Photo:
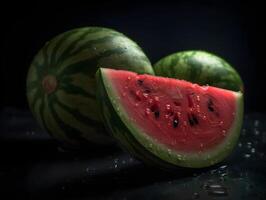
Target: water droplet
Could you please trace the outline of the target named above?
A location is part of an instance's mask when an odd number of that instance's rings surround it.
[[[143,95],[146,99],[149,95],[148,93],[143,93]]]
[[[223,121],[220,121],[219,125],[221,126],[225,123]]]
[[[135,107],[138,107],[140,105],[137,103],[135,103]]]
[[[122,160],[122,164],[126,164],[126,161],[124,160]]]
[[[221,177],[223,177],[227,176],[227,173],[224,173],[220,174]]]
[[[226,136],[226,130],[222,130],[222,135],[225,136]]]
[[[113,166],[116,168],[119,166],[116,164]]]
[[[197,94],[196,99],[199,103],[200,101],[200,96],[198,95]]]
[[[220,169],[223,170],[227,168],[227,165],[224,165],[220,166]]]
[[[232,115],[235,116],[235,112],[233,112]]]
[[[251,142],[247,142],[247,147],[249,150],[252,146],[252,143]]]
[[[171,108],[170,104],[166,104],[166,110],[169,111],[171,110]]]
[[[228,194],[226,190],[211,190],[207,193],[211,196],[227,196]]]
[[[97,50],[97,48],[95,47],[92,48],[95,50]]]
[[[202,118],[205,120],[207,119],[205,118],[207,118],[204,114]]]
[[[203,143],[200,143],[200,147],[203,148],[204,144],[203,146]]]
[[[132,80],[131,79],[130,75],[129,77],[127,77],[128,80]]]
[[[238,147],[242,147],[242,143],[240,141],[238,144]]]
[[[198,192],[194,192],[192,197],[194,198],[192,199],[199,199],[200,196]]]
[[[213,196],[226,196],[228,195],[227,188],[219,184],[209,184],[208,186],[207,184],[206,190],[207,188],[208,195]]]
[[[142,91],[138,90],[135,92],[136,96],[140,96],[141,92]]]
[[[255,153],[256,149],[255,151],[255,148],[251,148],[251,153]]]
[[[159,102],[159,98],[160,97],[156,96],[154,97],[155,101]]]
[[[151,112],[150,108],[146,108],[145,113],[147,115],[149,115]]]
[[[255,135],[259,135],[260,134],[259,130],[255,129],[254,132]]]
[[[124,98],[126,96],[126,92],[123,92],[122,95]]]
[[[245,154],[244,157],[246,158],[250,158],[252,156],[249,154]]]
[[[168,154],[171,154],[173,152],[169,149],[167,149]]]
[[[153,147],[153,144],[151,143],[150,142],[148,146],[151,148]]]
[[[257,127],[259,126],[259,120],[255,120],[254,122],[254,126]]]
[[[114,163],[118,163],[119,159],[117,158],[115,158],[114,161]]]

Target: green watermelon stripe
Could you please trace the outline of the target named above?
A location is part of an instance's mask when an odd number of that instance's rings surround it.
[[[105,42],[109,40],[110,41],[106,43],[111,43],[114,38],[107,36],[108,37],[101,38],[97,40],[92,40],[92,42],[91,43],[86,45],[86,47],[84,47],[84,52],[83,49],[80,49],[80,51],[78,51],[78,54],[72,54],[63,58],[59,59],[62,61],[56,65],[60,65],[59,73],[70,65],[72,65],[81,61],[94,58],[96,56],[101,57],[102,53],[104,56],[104,53],[109,51],[113,49],[103,49],[103,51],[93,55],[90,57],[89,58],[87,54],[85,51],[86,51],[91,48],[98,44],[98,43],[104,46],[103,40]],[[149,61],[145,60],[147,59],[144,55],[144,58],[138,56],[138,59],[146,59],[144,60],[149,63]],[[119,47],[118,47],[117,49],[124,49]],[[126,49],[123,50],[127,53]],[[137,57],[137,56],[133,54],[133,55]],[[141,56],[143,56],[142,54]],[[83,52],[85,53],[82,53]]]
[[[66,67],[60,72],[59,71],[59,76],[66,76],[77,73],[84,73],[89,75],[93,75],[93,79],[96,71],[96,68],[94,67],[87,67],[90,66],[97,66],[99,61],[104,58],[114,55],[120,55],[124,53],[126,51],[122,48],[114,48],[116,49],[111,49],[103,52],[91,58],[83,60],[77,63],[72,64]],[[103,67],[105,66],[100,66]]]
[[[59,114],[55,111],[54,104],[49,103],[49,106],[51,110],[52,115],[53,115],[55,120],[60,128],[65,132],[67,138],[71,140],[80,141],[84,140],[83,139],[81,136],[81,132],[70,126],[66,124],[60,119]]]
[[[45,101],[45,100],[47,97],[45,94],[44,97],[41,99],[42,101],[40,108],[40,118],[42,122],[44,128],[49,131],[50,130],[46,123],[44,114],[45,104],[46,106]]]
[[[42,90],[37,90],[33,98],[32,102],[29,102],[31,107],[34,108],[36,104],[37,101],[41,98],[42,98],[42,94],[43,95],[41,91]]]
[[[27,84],[27,90],[30,91],[37,88],[39,85],[39,81],[37,80],[29,82]]]
[[[35,67],[36,71],[36,76],[37,74],[38,79],[42,79],[40,78],[42,77],[45,70],[45,68],[44,64],[40,64],[35,60],[34,60],[31,67]]]
[[[79,34],[81,32],[79,31],[75,32],[72,32],[72,33],[69,37],[65,39],[64,43],[63,43],[58,47],[57,52],[56,54],[55,52],[56,59],[55,57],[55,61],[58,65],[59,64],[61,63],[59,62],[62,58],[66,58],[61,56],[63,55],[62,54],[68,46],[72,44],[74,39],[73,39],[70,37],[76,38],[75,34]],[[85,27],[83,31],[88,31],[87,37],[88,36],[90,35],[88,34],[93,34],[99,32],[101,32],[101,29],[91,30],[87,30]],[[61,52],[60,49],[61,47],[64,47]],[[79,41],[79,40],[75,42],[76,43],[80,42]]]
[[[43,98],[39,98],[36,102],[33,108],[35,111],[37,120],[40,124],[43,128],[44,126],[42,115],[44,105],[44,101]],[[41,103],[38,103],[39,102]]]
[[[44,126],[48,132],[50,134],[54,137],[58,139],[63,138],[63,139],[67,139],[64,132],[59,126],[56,122],[53,115],[52,115],[50,106],[49,105],[49,100],[50,100],[55,97],[50,95],[48,97],[47,95],[43,98],[45,98],[45,105],[43,114],[42,119],[44,123]],[[55,130],[56,132],[58,134],[55,134]]]
[[[80,95],[88,98],[95,99],[96,95],[95,97],[95,94],[93,94],[89,93],[82,88],[76,86],[72,84],[68,83],[69,84],[61,84],[59,88],[57,89],[61,89],[70,94]]]
[[[69,42],[69,45],[65,47],[65,49],[58,59],[60,60],[70,56],[70,53],[77,44],[77,43],[85,38],[86,38],[86,37],[90,32],[90,30],[86,30],[88,31],[84,31],[78,38],[77,36],[77,39],[72,40],[74,41]]]
[[[56,55],[58,50],[64,43],[67,39],[73,35],[73,33],[78,32],[78,30],[73,30],[69,31],[62,35],[57,36],[54,40],[51,41],[51,43],[56,43],[55,47],[54,49],[50,51],[50,63],[54,65],[56,64]]]
[[[92,126],[90,125],[98,127],[102,126],[102,123],[99,122],[94,120],[90,119],[87,117],[83,115],[78,111],[67,106],[63,103],[57,98],[55,99],[55,103],[56,103],[62,108],[68,112],[76,119],[87,126]]]
[[[43,68],[47,71],[47,67],[48,67],[50,63],[49,62],[49,58],[47,50],[49,45],[51,42],[47,42],[49,43],[46,43],[44,47],[42,49],[43,58],[44,58]]]
[[[59,60],[64,61],[70,60],[78,54],[83,51],[85,51],[91,48],[95,47],[95,45],[100,44],[98,45],[103,45],[104,47],[104,43],[109,43],[107,42],[111,43],[115,38],[114,39],[115,34],[113,32],[112,35],[109,35],[98,39],[88,40],[89,41],[85,42],[85,45],[81,45],[83,46],[75,50],[68,55],[64,57],[59,58],[61,59]],[[104,49],[105,51],[110,49]]]
[[[72,56],[82,51],[93,47],[97,44],[102,44],[106,43],[111,42],[116,39],[117,39],[117,37],[121,36],[121,34],[113,32],[112,32],[106,36],[100,38],[89,40],[83,43],[85,44],[83,45],[74,51],[72,52],[71,53],[69,56]],[[61,57],[61,59],[63,59],[66,57]]]

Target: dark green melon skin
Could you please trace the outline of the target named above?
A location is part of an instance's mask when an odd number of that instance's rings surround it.
[[[85,27],[71,30],[54,37],[51,41],[47,42],[34,58],[28,72],[26,87],[28,103],[31,110],[38,122],[51,136],[64,143],[76,146],[89,142],[100,144],[110,143],[106,136],[106,132],[100,118],[99,109],[96,100],[96,88],[95,73],[99,67],[105,67],[133,71],[139,73],[154,74],[152,67],[150,62],[140,47],[134,42],[123,34],[109,28],[97,27]],[[55,78],[57,84],[54,91],[47,93],[43,85],[44,77],[51,76]]]
[[[154,70],[156,75],[161,76],[180,79],[186,80],[195,83],[202,85],[208,85],[226,89],[236,91],[242,91],[242,93],[244,89],[243,82],[240,76],[236,70],[227,62],[223,59],[213,54],[203,51],[194,50],[188,51],[178,52],[165,57],[161,59],[156,63],[154,65]]]

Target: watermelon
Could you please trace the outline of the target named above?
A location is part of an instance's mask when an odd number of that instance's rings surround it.
[[[222,88],[235,91],[242,91],[242,93],[244,89],[243,82],[240,76],[236,70],[227,62],[223,59],[213,54],[207,52],[201,51],[191,50],[193,51],[185,51],[172,54],[163,58],[154,64],[154,70],[156,75],[161,76],[186,80],[195,83],[202,85],[208,85]]]
[[[144,73],[153,74],[153,70],[149,60],[138,45],[123,34],[111,29],[99,27],[85,27],[71,30],[57,36],[47,43],[43,47],[34,58],[30,67],[27,78],[27,97],[30,109],[41,126],[55,138],[64,143],[78,146],[84,143],[90,142],[98,144],[106,143],[105,131],[99,117],[99,109],[96,100],[96,90],[95,73],[99,67],[112,67],[118,69],[124,69],[140,73]]]
[[[205,167],[216,164],[226,158],[232,151],[238,140],[243,118],[243,96],[241,92],[236,92],[215,87],[209,86],[201,86],[187,81],[149,75],[140,75],[130,71],[107,69],[99,69],[97,73],[97,94],[101,107],[105,124],[112,136],[117,139],[122,147],[143,161],[163,168],[180,167],[198,168]]]

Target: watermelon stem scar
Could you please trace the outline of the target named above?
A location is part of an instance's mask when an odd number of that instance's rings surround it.
[[[98,90],[97,88],[97,93],[103,116],[102,117],[106,127],[114,138],[118,140],[122,147],[143,161],[154,164],[161,167],[168,166],[178,166],[194,168],[206,167],[220,162],[228,156],[232,151],[237,142],[240,133],[243,117],[243,96],[241,92],[236,92],[210,86],[201,86],[187,81],[142,74],[137,74],[129,71],[106,69],[102,68],[96,73]]]
[[[55,91],[57,87],[58,83],[56,77],[52,75],[48,75],[44,76],[44,77],[42,81],[42,86],[46,94],[49,94]]]

